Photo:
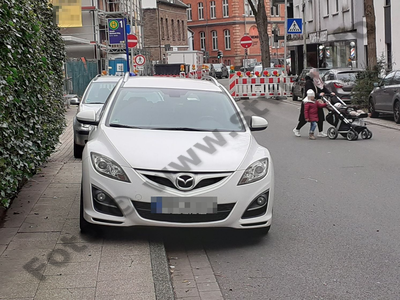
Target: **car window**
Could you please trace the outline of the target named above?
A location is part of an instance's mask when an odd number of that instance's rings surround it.
[[[108,126],[125,126],[139,128],[169,130],[183,128],[191,130],[210,131],[244,131],[244,126],[235,107],[227,95],[223,92],[209,91],[145,88],[122,88],[116,97],[108,115],[107,122]],[[154,102],[154,95],[157,95],[163,100]]]
[[[382,80],[381,85],[388,86],[386,85],[390,85],[392,84],[392,80],[395,74],[395,71],[394,71],[390,73]]]
[[[117,83],[118,82],[92,82],[86,95],[82,102],[88,104],[104,104],[107,98]]]
[[[337,79],[342,81],[345,82],[354,82],[356,79],[358,73],[356,72],[343,72],[341,73],[337,73]]]
[[[397,71],[393,78],[393,85],[400,85],[400,71]]]

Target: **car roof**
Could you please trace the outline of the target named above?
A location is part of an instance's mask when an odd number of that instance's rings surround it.
[[[362,69],[350,68],[334,68],[336,69],[331,69],[330,72],[340,73],[344,72],[348,73],[349,72],[359,72],[363,71]]]
[[[201,80],[182,78],[167,77],[149,76],[143,76],[139,77],[131,77],[124,83],[123,87],[140,87],[144,88],[179,89],[195,90],[214,91],[220,92],[221,91],[220,87],[209,81],[205,80]]]
[[[93,81],[94,82],[117,82],[123,77],[121,76],[117,76],[105,75],[103,76],[99,76],[94,78]]]

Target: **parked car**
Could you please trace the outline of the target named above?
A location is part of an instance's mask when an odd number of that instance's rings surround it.
[[[221,63],[217,64],[213,64],[214,70],[215,68],[216,77],[221,78],[229,78],[229,73],[228,69],[225,64]]]
[[[211,76],[215,78],[216,78],[216,74],[213,64],[203,64],[208,67],[209,71],[209,76]]]
[[[400,124],[400,70],[396,70],[391,72],[378,83],[374,83],[375,88],[374,88],[369,97],[369,112],[371,113],[371,117],[378,117],[380,113],[384,113],[393,114],[394,120],[397,124]]]
[[[332,69],[327,72],[322,76],[322,80],[324,81],[325,85],[329,90],[333,92],[341,99],[345,102],[351,102],[352,96],[352,91],[354,87],[357,76],[362,71],[361,69],[343,68],[339,68],[337,69]]]
[[[98,75],[89,83],[83,95],[82,100],[78,108],[78,112],[87,110],[91,110],[96,112],[101,109],[106,100],[117,83],[121,78],[117,76],[102,76]],[[73,120],[74,141],[73,148],[75,158],[81,158],[83,149],[88,139],[89,133],[92,127],[91,126],[80,123],[75,116]]]
[[[65,102],[66,101],[68,101],[69,104],[74,105],[79,105],[80,101],[78,95],[76,94],[68,94],[64,95]]]
[[[305,78],[308,74],[311,69],[312,68],[305,68],[296,79],[293,85],[292,91],[293,95],[293,101],[297,101],[299,97],[301,100],[305,98],[305,84],[306,80]],[[322,78],[326,72],[330,70],[330,69],[325,68],[321,68],[317,70],[319,70],[320,76]]]
[[[235,101],[222,85],[215,80],[193,80],[184,78],[136,77],[125,76],[117,85],[104,106],[98,119],[93,110],[80,111],[76,117],[84,124],[95,126],[83,151],[80,222],[81,231],[86,232],[97,229],[100,225],[125,227],[130,226],[193,227],[224,227],[268,231],[271,225],[274,196],[274,169],[269,151],[257,143],[251,132],[266,129],[268,124],[266,120],[253,115],[247,123]]]

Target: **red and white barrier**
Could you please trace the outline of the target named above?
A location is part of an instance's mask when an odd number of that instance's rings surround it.
[[[279,96],[292,96],[292,88],[295,77],[291,76],[267,76],[259,77],[245,76],[240,72],[230,73],[229,87],[232,98],[233,97],[236,99],[247,97],[264,97],[269,98]]]

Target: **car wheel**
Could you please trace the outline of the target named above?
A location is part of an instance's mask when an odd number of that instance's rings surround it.
[[[82,158],[83,146],[77,145],[74,141],[74,157],[77,158]]]
[[[397,102],[394,105],[394,121],[398,124],[400,124],[400,103],[399,101],[395,101]]]
[[[328,135],[329,139],[336,139],[338,135],[338,131],[335,129],[337,128],[331,127],[329,129],[328,127],[327,133],[327,137]]]
[[[369,111],[371,114],[371,118],[375,118],[379,117],[379,113],[375,111],[375,107],[373,103],[372,99],[370,99],[369,104]]]

